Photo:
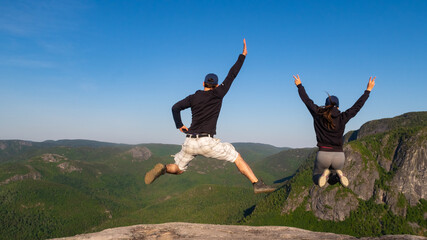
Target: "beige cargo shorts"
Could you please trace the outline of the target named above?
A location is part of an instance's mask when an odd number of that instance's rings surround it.
[[[229,143],[222,143],[219,139],[211,137],[207,137],[191,138],[187,137],[184,143],[180,152],[174,155],[175,164],[178,165],[179,169],[183,171],[187,169],[189,162],[193,159],[198,155],[201,155],[209,158],[213,158],[226,161],[233,162],[237,159],[238,153],[235,149],[233,145]]]

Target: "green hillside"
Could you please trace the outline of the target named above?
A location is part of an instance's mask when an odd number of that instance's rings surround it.
[[[171,155],[181,150],[179,145],[158,144],[124,145],[81,140],[48,141],[40,143],[20,141],[1,141],[3,145],[0,155],[7,156],[0,165],[0,237],[6,239],[41,239],[73,235],[86,232],[101,230],[105,228],[142,223],[158,223],[170,221],[181,221],[207,223],[237,224],[244,216],[246,211],[266,195],[254,195],[251,184],[244,176],[240,174],[234,164],[218,160],[199,157],[192,161],[187,172],[179,176],[165,175],[149,186],[144,183],[144,174],[158,162],[173,163]],[[262,159],[283,150],[269,145],[248,143],[239,143],[236,147],[244,157],[262,163]],[[260,165],[253,168],[258,177],[264,178],[263,173],[269,172]],[[277,172],[273,175],[268,175],[267,179],[278,180],[290,174]],[[148,160],[131,154],[135,149],[147,152]]]
[[[270,182],[281,183],[292,177],[292,176],[306,159],[317,150],[314,148],[302,148],[300,149],[289,149],[267,157],[261,160],[254,163],[253,166],[254,169],[258,170],[261,175],[265,176],[264,179]],[[283,160],[286,159],[286,161]]]
[[[125,226],[139,224],[151,224],[169,222],[187,222],[200,223],[223,224],[235,224],[242,219],[245,214],[245,210],[251,207],[258,201],[264,197],[263,195],[254,195],[252,189],[240,187],[233,187],[207,184],[209,185],[199,185],[183,192],[170,194],[158,200],[157,203],[150,205],[123,217],[104,222],[105,223],[97,227],[97,230],[120,226]]]
[[[281,152],[281,151],[289,149],[290,148],[279,147],[271,146],[273,145],[254,143],[233,143],[233,145],[236,149],[248,163],[261,160],[267,156],[270,156],[277,153]]]

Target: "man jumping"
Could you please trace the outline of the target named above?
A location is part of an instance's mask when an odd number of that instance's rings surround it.
[[[231,144],[221,142],[220,139],[214,138],[217,122],[221,108],[223,99],[227,93],[240,70],[247,54],[246,42],[244,38],[243,43],[244,45],[242,54],[240,54],[237,61],[230,70],[227,76],[220,86],[218,83],[218,76],[212,73],[206,75],[203,85],[205,90],[198,90],[193,94],[178,102],[172,108],[172,113],[177,129],[186,134],[186,139],[182,147],[181,151],[174,156],[175,163],[166,165],[159,163],[145,175],[145,183],[150,184],[157,178],[165,173],[180,175],[186,170],[189,163],[195,156],[200,155],[211,158],[233,162],[235,163],[240,172],[252,182],[255,194],[260,193],[273,192],[275,188],[265,185],[263,181],[257,178],[249,166]],[[180,112],[191,107],[192,116],[192,123],[189,129],[182,122]]]

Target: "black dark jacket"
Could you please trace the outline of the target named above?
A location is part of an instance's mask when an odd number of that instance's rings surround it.
[[[244,55],[240,54],[235,64],[233,65],[224,81],[217,87],[213,90],[207,91],[200,90],[173,105],[172,110],[173,117],[177,128],[181,128],[183,125],[181,118],[180,111],[185,109],[191,107],[192,117],[192,122],[190,127],[188,133],[194,134],[207,133],[212,135],[216,134],[216,128],[217,122],[221,108],[223,98],[230,88],[234,80],[238,74],[242,66],[245,59]]]
[[[300,97],[308,109],[313,118],[314,124],[315,134],[316,132],[317,145],[321,151],[330,151],[339,152],[343,151],[343,135],[345,130],[345,126],[348,121],[356,115],[363,106],[369,96],[370,92],[366,90],[363,95],[359,98],[353,106],[344,112],[340,112],[335,106],[331,114],[333,122],[335,125],[335,129],[328,129],[323,123],[322,115],[318,114],[319,106],[315,104],[308,96],[301,83],[298,87],[298,92]]]

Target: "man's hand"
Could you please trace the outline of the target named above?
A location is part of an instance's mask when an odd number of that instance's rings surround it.
[[[247,54],[247,50],[245,38],[243,39],[243,43],[244,47],[243,45],[243,50],[242,55],[246,56]]]
[[[185,125],[180,128],[179,129],[181,132],[186,133],[188,132],[188,129]]]
[[[300,85],[301,83],[301,81],[299,76],[298,73],[296,78],[294,74],[293,77],[295,80],[296,81],[294,81],[296,86]]]
[[[375,81],[376,77],[372,78],[373,77],[370,77],[367,87],[367,91],[371,91],[375,85]]]

